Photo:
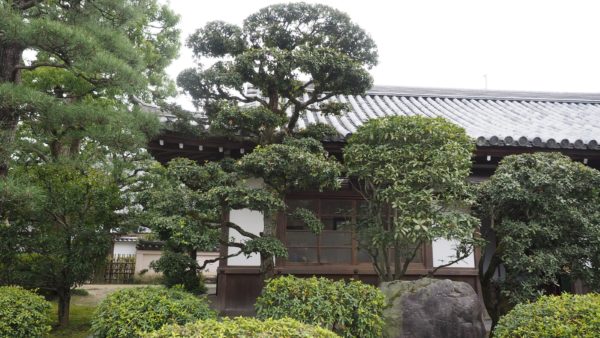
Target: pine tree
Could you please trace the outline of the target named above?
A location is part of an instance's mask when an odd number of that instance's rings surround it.
[[[328,99],[336,95],[356,95],[364,93],[373,84],[368,69],[377,63],[376,45],[371,37],[346,14],[329,6],[301,3],[268,6],[247,17],[242,27],[219,21],[210,22],[189,37],[188,44],[198,58],[206,57],[216,59],[215,63],[207,68],[189,68],[178,75],[178,83],[208,115],[209,128],[196,133],[206,137],[217,136],[254,143],[258,146],[233,164],[222,163],[223,175],[231,178],[216,186],[199,185],[198,180],[185,177],[202,177],[215,166],[200,166],[190,163],[173,162],[168,169],[171,177],[184,177],[177,182],[170,182],[172,187],[154,191],[152,201],[166,201],[161,204],[147,203],[147,209],[152,212],[159,234],[181,253],[192,251],[195,238],[180,235],[179,224],[193,224],[208,230],[226,229],[241,234],[247,241],[233,235],[220,238],[221,245],[238,248],[238,252],[219,257],[223,259],[239,254],[260,253],[261,270],[266,277],[273,273],[274,258],[288,255],[285,246],[276,237],[276,214],[285,208],[284,198],[287,192],[312,189],[324,190],[338,188],[341,165],[325,151],[320,141],[326,136],[338,135],[328,125],[316,125],[301,131],[297,129],[298,120],[309,111],[339,115],[348,106]],[[265,215],[264,230],[259,234],[248,233],[237,224],[204,215],[224,214],[232,210],[245,208],[260,211]],[[323,225],[309,210],[304,209],[296,215],[317,233]],[[248,177],[261,178],[264,185],[261,190],[241,184]],[[260,95],[249,95],[246,89],[250,84]],[[185,204],[170,196],[186,196]],[[181,204],[177,206],[168,206],[169,201]],[[197,269],[194,263],[188,270]]]
[[[166,77],[164,69],[177,54],[179,31],[175,28],[178,18],[167,7],[159,6],[155,0],[122,1],[118,0],[76,1],[48,0],[0,0],[0,108],[0,176],[6,176],[17,125],[29,113],[43,114],[57,106],[80,100],[85,97],[121,99],[136,95],[149,99],[158,99],[173,92],[174,85]],[[23,72],[36,70],[52,71],[57,78],[46,81],[41,89],[21,86]],[[25,53],[33,56],[24,58]]]
[[[178,18],[166,6],[161,6],[154,0],[123,1],[119,0],[73,1],[45,0],[0,0],[0,146],[0,216],[3,222],[0,235],[11,240],[0,245],[0,282],[12,283],[52,290],[57,293],[59,325],[67,325],[69,318],[69,307],[72,288],[88,280],[95,269],[104,259],[110,246],[110,232],[124,225],[122,212],[131,206],[127,195],[128,180],[135,177],[136,167],[149,159],[143,148],[150,137],[159,130],[157,118],[130,107],[134,98],[157,102],[173,92],[174,85],[165,75],[164,69],[177,54],[179,31],[175,28]]]

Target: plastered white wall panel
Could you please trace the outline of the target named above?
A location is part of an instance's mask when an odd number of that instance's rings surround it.
[[[234,223],[240,226],[245,230],[254,234],[259,235],[264,229],[264,215],[260,212],[247,209],[242,209],[240,210],[231,210],[229,218],[230,222]],[[234,257],[228,258],[228,266],[260,266],[260,254],[253,254],[247,257],[243,254]],[[242,242],[248,240],[248,238],[239,234],[235,229],[229,229],[229,238],[234,238],[234,240]],[[228,253],[231,254],[239,252],[240,248],[228,247]]]
[[[247,209],[242,209],[240,210],[231,210],[229,217],[230,221],[240,226],[245,230],[257,235],[264,231],[264,215],[260,212]],[[226,263],[230,266],[260,266],[260,254],[253,254],[248,257],[242,253],[241,255],[229,258]],[[249,187],[259,189],[264,186],[264,181],[260,178],[250,178],[245,181],[245,184]],[[248,238],[239,234],[236,230],[230,229],[229,232],[229,238],[233,237],[237,241],[246,241]],[[228,247],[228,254],[231,254],[239,252],[240,248]]]
[[[113,256],[122,255],[135,255],[136,253],[136,246],[137,242],[116,242],[114,243],[113,252]]]
[[[437,239],[432,242],[433,260],[433,266],[436,267],[447,263],[455,257],[456,253],[455,249],[457,242],[444,239]],[[471,268],[475,267],[475,262],[473,253],[464,259],[448,267],[466,267]]]

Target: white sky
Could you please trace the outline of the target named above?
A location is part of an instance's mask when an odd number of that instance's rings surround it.
[[[576,0],[567,1],[509,0],[488,1],[484,0],[423,0],[401,1],[366,0],[329,0],[309,1],[305,2],[326,4],[348,13],[352,19],[371,35],[377,44],[379,53],[379,64],[371,70],[376,85],[485,89],[484,75],[487,74],[488,89],[577,92],[600,92],[600,2]],[[181,16],[182,42],[193,32],[209,21],[220,20],[240,25],[247,16],[268,5],[283,2],[264,0],[209,0],[205,1],[169,0],[170,7]],[[191,51],[183,46],[179,57],[167,70],[174,79],[180,71],[194,65]],[[188,100],[179,97],[178,102],[190,109]]]

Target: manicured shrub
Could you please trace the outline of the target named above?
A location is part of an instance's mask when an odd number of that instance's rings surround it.
[[[201,319],[216,318],[216,313],[209,308],[206,299],[178,289],[169,289],[162,287],[142,287],[122,289],[111,294],[100,303],[95,312],[92,321],[92,330],[97,338],[141,337],[147,332],[156,330],[167,324],[183,324]]]
[[[30,338],[41,337],[48,333],[51,329],[50,325],[51,321],[50,314],[51,304],[42,297],[34,293],[17,286],[4,286],[0,288],[0,337],[25,338]]]
[[[383,324],[382,314],[384,306],[384,295],[376,288],[358,281],[335,281],[325,278],[297,278],[290,275],[269,280],[263,290],[255,305],[258,318],[282,318],[289,317],[305,323],[315,325],[332,330],[344,337],[359,337],[364,338],[381,336]]]
[[[524,337],[597,337],[600,333],[600,294],[577,295],[564,294],[560,296],[542,296],[535,302],[518,304],[507,314],[500,319],[494,331],[494,337],[509,337],[513,338]]]
[[[238,317],[233,319],[225,318],[221,321],[213,320],[203,320],[183,325],[168,325],[148,335],[149,338],[165,338],[176,337],[199,338],[210,338],[214,337],[225,338],[238,338],[238,337],[251,338],[334,338],[339,336],[328,330],[302,323],[292,319],[287,318],[281,319],[269,319],[262,321],[254,318],[242,317]]]

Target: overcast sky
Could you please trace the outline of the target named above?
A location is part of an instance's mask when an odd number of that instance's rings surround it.
[[[487,74],[487,89],[576,92],[600,92],[600,2],[595,1],[473,0],[415,0],[411,1],[353,0],[305,1],[326,4],[348,13],[352,19],[371,35],[377,44],[379,53],[379,64],[370,71],[377,85],[484,89]],[[210,21],[219,20],[241,25],[244,18],[262,8],[283,1],[253,0],[213,0],[207,1],[169,0],[170,7],[181,16],[182,42],[195,30]],[[174,79],[181,70],[194,65],[191,51],[183,46],[179,57],[168,70]],[[189,107],[185,99],[179,98],[179,102]]]

